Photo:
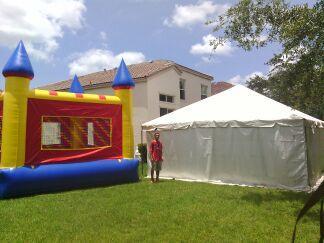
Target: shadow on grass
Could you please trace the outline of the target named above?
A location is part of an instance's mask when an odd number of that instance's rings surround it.
[[[305,193],[301,192],[280,191],[276,191],[278,192],[268,192],[264,193],[252,192],[247,192],[240,198],[243,200],[258,205],[258,206],[265,202],[276,201],[294,201],[305,202],[306,198],[308,197]]]
[[[295,202],[299,202],[301,207],[294,210],[294,215],[298,216],[297,215],[309,196],[306,193],[302,192],[279,191],[276,192],[259,193],[257,192],[247,192],[240,198],[243,200],[252,204],[254,204],[258,206],[262,205],[263,203],[267,203],[275,201],[287,201],[292,203]],[[312,210],[305,215],[305,218],[307,218],[311,220],[318,220],[319,218],[317,210]]]

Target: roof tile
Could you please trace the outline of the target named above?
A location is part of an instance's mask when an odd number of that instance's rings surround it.
[[[183,66],[176,63],[172,61],[166,60],[153,60],[155,61],[141,62],[143,63],[129,65],[127,66],[135,82],[161,71],[173,66],[182,72],[184,70],[189,71],[199,76],[203,76],[207,79],[212,80],[213,78],[212,76],[205,74]],[[100,84],[111,83],[113,80],[117,70],[117,68],[113,68],[115,69],[105,70],[93,73],[78,77],[80,82],[83,87],[88,88],[92,86],[98,85]],[[39,87],[40,89],[51,90],[66,90],[70,88],[72,80],[71,79],[63,81],[49,84]]]
[[[212,95],[219,93],[228,89],[234,86],[233,84],[222,81],[218,81],[220,82],[213,82],[211,86],[211,91]]]

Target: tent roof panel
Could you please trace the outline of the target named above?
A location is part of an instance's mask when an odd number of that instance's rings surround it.
[[[254,127],[273,126],[274,123],[283,123],[287,125],[293,125],[296,121],[304,119],[309,121],[317,126],[324,127],[324,122],[276,101],[258,93],[241,85],[236,85],[230,89],[187,106],[168,114],[145,123],[142,125],[144,129],[150,129],[154,127],[169,128],[177,128],[177,124],[182,124],[181,127],[191,126],[194,124],[199,127],[200,125],[212,127],[217,126],[250,126]]]

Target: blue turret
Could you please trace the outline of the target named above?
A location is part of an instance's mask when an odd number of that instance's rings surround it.
[[[22,77],[30,79],[30,80],[33,79],[34,75],[33,69],[23,43],[21,40],[13,53],[7,62],[2,72],[3,76],[8,77]]]
[[[77,75],[75,75],[71,84],[70,90],[69,91],[73,93],[84,93],[84,90],[78,79]]]
[[[117,72],[113,81],[112,86],[114,88],[133,88],[135,85],[135,83],[131,76],[131,75],[123,59],[122,59],[119,67],[118,68]]]

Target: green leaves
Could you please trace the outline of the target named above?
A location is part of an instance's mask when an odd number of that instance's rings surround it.
[[[217,41],[210,44],[216,49],[218,45],[220,45],[228,41],[234,42],[238,46],[247,51],[251,51],[254,48],[261,48],[272,42],[277,42],[281,44],[283,48],[282,52],[274,55],[267,63],[273,67],[267,78],[255,77],[247,83],[249,87],[268,96],[302,111],[324,120],[324,76],[323,72],[324,54],[324,0],[319,0],[312,8],[305,4],[289,6],[284,0],[242,0],[233,6],[223,15],[219,16],[217,20],[209,21],[208,24],[216,24],[214,30],[217,34]]]

